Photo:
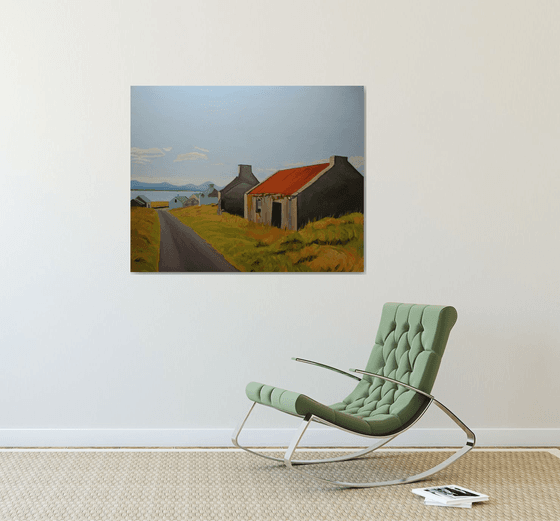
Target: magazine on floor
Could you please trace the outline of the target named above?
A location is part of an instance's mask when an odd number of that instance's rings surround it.
[[[469,508],[473,502],[487,501],[490,498],[485,494],[473,491],[457,485],[444,485],[442,486],[413,489],[412,492],[425,498],[425,504],[441,506],[461,506],[464,508]]]

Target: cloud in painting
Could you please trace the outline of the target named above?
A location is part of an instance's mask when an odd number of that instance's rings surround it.
[[[131,147],[131,162],[139,164],[146,164],[151,162],[154,158],[163,157],[165,154],[161,149],[157,148],[142,149],[135,147]]]
[[[167,147],[169,148],[164,148],[162,149],[166,152],[168,152],[172,150],[172,147]]]
[[[174,162],[178,162],[188,160],[206,160],[209,158],[206,154],[198,152],[189,152],[191,153],[179,154],[177,157],[174,161]]]
[[[209,150],[205,149],[195,146],[194,148],[203,152],[209,152]]]

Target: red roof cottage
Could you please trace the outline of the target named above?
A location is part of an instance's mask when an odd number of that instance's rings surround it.
[[[364,204],[364,178],[348,161],[347,157],[331,156],[329,163],[306,166],[279,171],[247,192],[244,197],[244,217],[251,221],[293,230],[299,229],[310,221],[330,216],[334,217],[353,212],[363,212]]]

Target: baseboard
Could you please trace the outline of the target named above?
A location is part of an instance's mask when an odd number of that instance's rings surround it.
[[[0,447],[228,447],[233,446],[231,442],[232,429],[0,429]],[[548,428],[523,429],[507,428],[498,429],[474,428],[477,439],[476,445],[480,447],[556,447],[560,438],[560,429]],[[459,446],[464,443],[464,434],[458,429],[434,429],[412,428],[393,440],[388,446],[415,447],[434,447]],[[310,427],[303,438],[302,446],[316,447],[321,446],[332,447],[365,446],[369,440],[363,437],[351,435],[342,431],[320,427]],[[268,447],[287,446],[296,429],[245,429],[239,439],[243,445]]]

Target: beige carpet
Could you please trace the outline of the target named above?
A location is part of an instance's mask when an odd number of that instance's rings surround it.
[[[422,483],[370,489],[339,489],[303,478],[278,464],[238,451],[108,452],[51,451],[0,452],[0,517],[1,521],[126,520],[244,521],[353,520],[491,520],[560,521],[560,459],[547,451],[473,451],[445,470]],[[446,452],[406,452],[384,451],[358,462],[330,464],[323,472],[351,479],[365,480],[386,479],[433,466],[447,456]],[[489,494],[490,500],[467,510],[424,506],[421,499],[410,492],[411,488],[452,483],[461,485]],[[327,458],[335,453],[318,453]]]

